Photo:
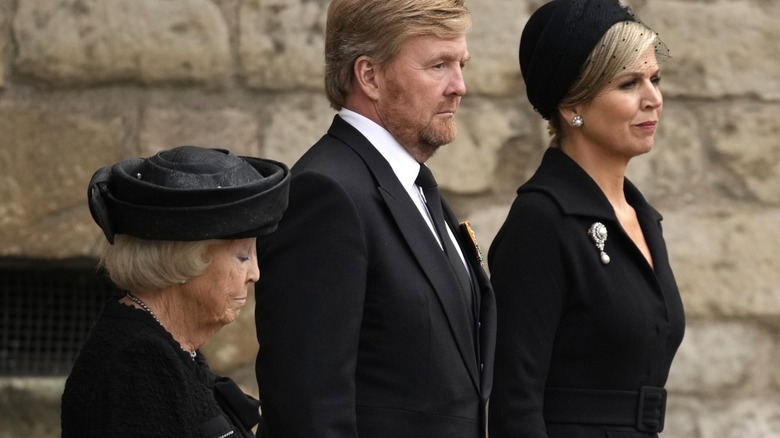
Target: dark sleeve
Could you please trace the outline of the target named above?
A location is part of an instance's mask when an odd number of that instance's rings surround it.
[[[543,418],[543,397],[555,335],[564,299],[564,269],[556,223],[560,221],[556,206],[544,195],[538,194],[522,195],[515,201],[506,221],[490,248],[489,264],[496,300],[498,326],[493,390],[489,406],[490,438],[548,438]]]
[[[256,327],[260,347],[256,367],[260,398],[269,436],[290,438],[331,437],[356,437],[355,398],[355,379],[358,345],[367,275],[367,252],[362,225],[353,201],[338,183],[322,175],[305,173],[296,176],[291,186],[290,203],[278,230],[271,238],[259,243],[260,279],[256,287]]]
[[[111,371],[110,388],[102,410],[105,414],[103,431],[110,432],[110,436],[122,438],[182,436],[180,437],[199,437],[203,424],[222,417],[211,392],[197,382],[186,372],[182,360],[165,340],[146,340],[125,348],[122,360],[117,360],[115,369]],[[225,421],[218,429],[224,433],[232,430]]]

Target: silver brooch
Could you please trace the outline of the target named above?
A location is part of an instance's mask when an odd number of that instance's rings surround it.
[[[600,252],[600,259],[602,263],[606,265],[610,262],[610,258],[608,254],[604,251],[605,243],[607,239],[608,235],[607,229],[605,225],[599,222],[594,222],[590,227],[588,231],[588,235],[593,241],[595,245]]]

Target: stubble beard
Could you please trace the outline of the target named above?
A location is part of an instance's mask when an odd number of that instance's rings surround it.
[[[423,154],[429,157],[433,155],[440,147],[450,143],[454,140],[457,134],[457,126],[454,118],[444,121],[441,126],[434,126],[431,124],[427,125],[419,134],[419,148]]]
[[[455,138],[457,134],[457,125],[454,118],[450,118],[442,123],[442,127],[436,127],[429,124],[420,134],[420,142],[434,149],[438,149],[441,146],[451,143]]]
[[[432,123],[420,128],[415,132],[411,129],[390,130],[403,146],[420,162],[424,162],[433,155],[442,146],[451,143],[457,135],[457,126],[454,119],[450,119],[436,126]]]
[[[403,100],[405,90],[396,82],[392,80],[389,84],[391,95],[398,96],[394,101],[385,106],[384,111],[377,111],[384,123],[387,130],[408,150],[419,160],[426,160],[435,153],[438,148],[453,141],[457,134],[457,125],[454,116],[440,120],[436,117],[431,117],[426,125],[422,126],[414,122],[402,108],[412,106]],[[447,107],[457,106],[458,101]]]

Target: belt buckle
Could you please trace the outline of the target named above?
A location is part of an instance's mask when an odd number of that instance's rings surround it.
[[[636,425],[638,430],[644,432],[653,432],[657,433],[662,431],[664,427],[667,393],[664,388],[646,386],[642,386],[639,392],[639,396],[637,412],[637,420]]]

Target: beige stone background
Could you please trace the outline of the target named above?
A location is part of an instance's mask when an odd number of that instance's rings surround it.
[[[271,157],[291,164],[328,128],[332,115],[321,88],[325,0],[0,0],[0,256],[55,258],[95,255],[102,236],[91,220],[85,201],[86,185],[94,170],[105,164],[181,144],[227,147],[241,154]],[[663,89],[666,107],[653,152],[632,162],[629,175],[664,216],[666,238],[688,316],[687,334],[672,370],[665,438],[780,438],[780,263],[780,38],[780,2],[776,0],[631,0],[636,13],[660,33],[674,57],[664,65]],[[458,114],[461,135],[434,158],[431,165],[461,218],[471,220],[483,249],[487,250],[514,197],[514,190],[536,167],[547,140],[544,125],[526,102],[516,54],[521,28],[540,0],[468,0],[475,21],[469,42],[473,58],[467,69],[468,94]],[[0,437],[59,437],[59,401],[64,379],[0,379]],[[241,381],[249,391],[256,391],[252,367],[256,348],[250,303],[239,322],[224,329],[205,349],[212,367]]]

